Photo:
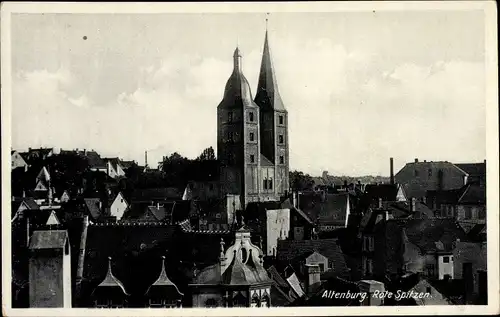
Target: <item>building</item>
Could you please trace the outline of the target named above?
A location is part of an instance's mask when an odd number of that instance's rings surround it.
[[[446,218],[426,218],[414,219],[410,217],[405,219],[395,219],[388,213],[378,214],[374,213],[369,223],[363,230],[362,272],[365,277],[384,279],[387,276],[401,276],[407,273],[418,273],[432,279],[454,278],[454,259],[453,254],[457,239],[466,240],[465,232],[454,219]]]
[[[263,257],[262,250],[252,243],[250,239],[250,231],[243,226],[235,234],[235,239],[233,244],[229,248],[225,249],[223,239],[221,243],[219,262],[204,268],[194,276],[193,281],[189,286],[192,296],[193,307],[271,307],[271,287],[273,283],[263,266]]]
[[[353,208],[353,202],[350,194],[348,193],[329,194],[324,191],[319,192],[311,192],[299,194],[298,202],[298,207],[308,215],[312,221],[314,221],[317,226],[319,231],[332,231],[343,228],[347,228],[349,224]]]
[[[486,162],[482,163],[464,164],[456,164],[446,161],[425,161],[421,162],[417,159],[411,163],[407,163],[395,176],[396,183],[401,184],[405,191],[408,198],[416,198],[421,200],[425,200],[426,192],[430,190],[447,190],[458,189],[469,183],[476,182],[485,182],[486,174]]]
[[[465,221],[484,224],[486,221],[486,186],[478,183],[470,183],[458,189],[438,191],[427,191],[427,204],[436,211],[436,214],[442,217],[452,217],[460,221]]]
[[[30,239],[29,250],[30,248],[29,271],[29,297],[30,307],[43,308],[72,308],[71,265],[70,247],[67,230],[44,230],[42,231],[34,231]]]
[[[288,114],[280,96],[272,62],[268,40],[268,35],[266,31],[261,67],[255,100],[253,98],[249,83],[243,74],[242,55],[238,47],[233,53],[233,71],[225,87],[224,96],[217,109],[217,156],[221,164],[220,180],[223,185],[223,193],[228,194],[239,195],[242,207],[245,208],[249,202],[272,200],[277,201],[289,191],[289,165]]]
[[[29,166],[22,154],[17,151],[13,150],[15,151],[11,151],[11,169],[13,170],[17,168],[21,168],[26,172]]]
[[[151,308],[178,308],[182,307],[182,299],[184,294],[180,292],[176,285],[168,278],[165,267],[165,256],[162,256],[162,268],[157,280],[147,289],[145,295],[149,300],[146,307]]]

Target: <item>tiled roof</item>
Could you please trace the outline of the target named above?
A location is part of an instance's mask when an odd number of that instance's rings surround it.
[[[133,201],[146,201],[148,202],[160,200],[166,200],[181,199],[182,195],[182,191],[175,187],[160,187],[156,188],[142,189],[137,189],[133,191],[132,198]]]
[[[274,164],[267,158],[262,154],[260,154],[261,166],[274,166]]]
[[[387,184],[379,184],[375,185],[369,184],[365,186],[365,196],[370,199],[370,201],[378,200],[380,197],[384,201],[396,201],[396,198],[398,190],[398,186],[397,185]]]
[[[438,280],[430,279],[426,281],[428,281],[430,285],[436,289],[440,294],[448,300],[457,305],[461,305],[465,304],[463,300],[464,293],[465,287],[465,281],[462,279]]]
[[[312,251],[316,251],[328,258],[328,260],[333,262],[333,270],[340,275],[347,274],[348,270],[344,256],[338,243],[338,239],[321,239],[317,240],[279,240],[277,250],[277,259],[282,262],[290,263],[290,261],[304,254]]]
[[[149,287],[145,294],[147,294],[152,291],[156,288],[161,288],[162,290],[161,291],[163,294],[168,293],[175,296],[183,296],[183,293],[181,293],[175,284],[171,281],[167,275],[165,267],[165,258],[163,255],[162,260],[162,268],[157,280]]]
[[[285,288],[285,289],[290,287],[286,280],[280,275],[275,266],[270,266],[267,270],[269,274],[270,274],[272,278],[281,288]]]
[[[486,163],[482,162],[484,163],[462,163],[454,164],[458,167],[464,171],[471,176],[477,176],[486,175]]]
[[[468,184],[465,188],[462,194],[459,199],[458,203],[461,204],[485,204],[486,202],[486,187],[478,184]]]
[[[311,220],[315,221],[319,220],[320,223],[327,223],[338,222],[342,224],[345,222],[347,215],[347,210],[349,201],[349,197],[348,193],[336,194],[316,193],[305,193],[299,196],[299,208],[310,216]]]
[[[299,209],[294,207],[290,201],[289,197],[282,202],[282,208],[286,208],[290,209],[291,213],[296,213],[301,217],[308,223],[312,225],[314,224],[313,222],[307,214],[303,211]]]
[[[167,211],[166,207],[162,205],[163,206],[149,206],[147,207],[149,211],[153,214],[158,221],[163,221],[167,215]]]
[[[106,163],[100,156],[97,152],[93,151],[79,151],[78,154],[82,155],[87,158],[90,167],[93,168],[97,168],[102,169],[106,168]]]
[[[421,177],[416,179],[413,174],[415,170],[419,171],[422,176],[430,170],[432,171],[432,175],[437,178],[439,171],[443,172],[443,176],[445,180],[443,186],[449,186],[446,180],[451,175],[455,175],[454,185],[462,182],[461,187],[463,183],[462,176],[466,176],[468,174],[456,165],[446,161],[429,161],[425,162],[417,162],[407,163],[395,176],[395,180],[402,185],[408,197],[415,197],[417,198],[424,197],[427,190],[437,190],[438,182],[434,178],[431,180]],[[454,189],[451,187],[446,187],[442,189]]]
[[[465,233],[458,223],[454,219],[448,218],[432,218],[430,219],[412,219],[407,221],[405,225],[405,232],[410,242],[418,246],[421,250],[426,252],[437,251],[452,251],[453,246],[457,239],[463,240],[466,239]],[[441,242],[442,244],[438,243],[436,242]]]
[[[39,208],[38,204],[37,204],[33,198],[23,198],[23,201],[30,210],[38,210]]]
[[[186,220],[184,220],[178,223],[178,224],[183,231],[188,232],[193,230],[191,226],[190,222],[187,218]]]
[[[66,230],[45,230],[43,231],[34,231],[30,239],[29,248],[33,250],[36,249],[60,249],[64,248],[68,238],[68,234]]]
[[[125,161],[121,160],[120,162],[124,169],[126,169],[130,167],[136,163],[133,161]]]
[[[485,204],[486,200],[486,186],[473,183],[472,184],[468,184],[458,189],[447,190],[437,191],[427,191],[427,199],[434,202],[438,205],[443,204],[449,204],[453,205],[462,204]]]
[[[296,274],[294,273],[293,273],[286,279],[290,286],[294,291],[297,295],[299,297],[301,297],[305,295],[304,291],[301,286],[300,282]]]
[[[84,198],[84,200],[85,206],[92,217],[92,218],[96,219],[100,217],[101,215],[102,210],[100,208],[100,199],[98,198]]]

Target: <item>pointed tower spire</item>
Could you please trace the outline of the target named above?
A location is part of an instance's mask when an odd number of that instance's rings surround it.
[[[272,61],[269,43],[268,26],[268,17],[269,13],[266,14],[266,23],[265,38],[260,71],[258,84],[255,102],[262,108],[270,108],[276,110],[285,110],[279,91]]]
[[[237,72],[241,73],[242,71],[242,56],[239,47],[237,46],[234,52],[233,57],[234,68],[234,72]]]

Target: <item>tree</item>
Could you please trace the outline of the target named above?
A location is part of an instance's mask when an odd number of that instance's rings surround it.
[[[215,152],[213,148],[211,146],[207,148],[203,150],[203,152],[195,159],[199,161],[212,160],[216,160]]]
[[[291,171],[289,174],[290,187],[295,191],[307,190],[313,188],[314,182],[311,176],[300,171]]]
[[[170,186],[181,186],[185,183],[186,179],[186,175],[189,168],[190,163],[189,159],[176,152],[175,152],[169,156],[165,156],[161,164],[161,169],[163,173],[165,181],[165,185]]]

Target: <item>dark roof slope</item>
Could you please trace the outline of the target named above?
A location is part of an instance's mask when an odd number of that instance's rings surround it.
[[[64,248],[68,238],[67,230],[44,230],[42,231],[34,231],[30,239],[29,248],[33,250],[34,249],[60,249]]]
[[[338,239],[320,239],[318,240],[282,240],[278,241],[277,258],[279,261],[289,263],[293,260],[307,253],[313,252],[317,252],[328,258],[328,260],[333,262],[333,271],[342,276],[348,274],[348,270],[344,255],[338,243]]]
[[[471,176],[479,176],[486,175],[486,163],[482,162],[484,163],[462,163],[454,164],[458,167],[464,171]]]

